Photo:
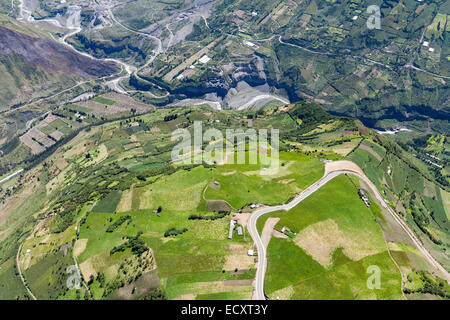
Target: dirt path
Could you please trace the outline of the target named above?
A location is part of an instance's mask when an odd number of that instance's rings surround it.
[[[31,296],[33,300],[37,300],[37,299],[27,284],[23,276],[20,266],[20,262],[19,260],[20,254],[22,247],[23,244],[21,244],[17,252],[16,259],[16,264],[21,281],[23,285],[27,291],[30,296]]]
[[[271,217],[266,220],[262,233],[261,239],[264,246],[267,249],[269,243],[272,235],[273,229],[274,231],[274,226],[279,222],[280,218],[275,217]]]

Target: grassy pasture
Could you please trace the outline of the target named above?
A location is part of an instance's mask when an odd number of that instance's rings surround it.
[[[15,263],[14,258],[11,258],[1,265],[0,263],[0,300],[12,300],[17,298],[20,299],[24,299],[27,295],[25,288],[18,277],[15,276],[16,272],[15,270],[14,263]]]
[[[276,212],[263,216],[258,223],[258,230],[262,230],[265,220],[269,217],[281,217],[274,229],[280,229],[285,225],[297,234],[295,240],[272,238],[268,248],[268,267],[266,277],[266,292],[272,299],[280,295],[293,299],[398,299],[402,298],[399,272],[387,253],[387,249],[381,230],[374,220],[372,214],[359,198],[354,187],[346,176],[339,176],[320,189],[289,212]],[[368,290],[366,286],[367,273],[366,268],[374,263],[381,268],[383,276],[380,290]],[[320,239],[308,246],[309,238],[301,236],[312,230]],[[324,250],[330,250],[331,265],[324,265],[319,257],[324,254]],[[318,228],[321,223],[333,221],[339,229],[324,229]],[[350,241],[340,241],[341,237],[349,237]],[[329,230],[332,234],[324,234],[324,230]],[[296,245],[297,238],[302,241]]]
[[[287,202],[293,195],[299,192],[318,179],[323,175],[323,165],[315,158],[300,154],[290,154],[282,152],[280,155],[280,166],[278,172],[266,175],[262,170],[263,166],[259,165],[238,165],[238,164],[218,166],[214,176],[214,181],[220,182],[220,189],[208,188],[205,193],[205,198],[209,200],[225,200],[234,208],[241,208],[251,203],[255,203],[274,204]]]
[[[114,105],[117,102],[113,100],[112,100],[99,96],[95,98],[92,101],[98,104],[100,104],[110,106]]]

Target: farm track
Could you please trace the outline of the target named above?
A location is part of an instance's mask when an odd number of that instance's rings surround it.
[[[19,247],[17,252],[16,259],[16,264],[19,275],[20,278],[23,285],[33,300],[37,300],[37,299],[31,290],[26,282],[21,270],[20,266],[20,262],[19,260],[20,254],[23,244],[22,242]]]

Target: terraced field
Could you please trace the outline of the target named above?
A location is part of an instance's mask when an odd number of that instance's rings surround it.
[[[109,122],[83,130],[33,170],[18,179],[23,187],[17,191],[20,195],[31,194],[41,201],[30,202],[21,197],[7,205],[6,222],[22,217],[15,226],[25,226],[27,232],[8,233],[9,239],[1,243],[3,279],[1,285],[11,287],[11,293],[23,298],[28,296],[17,282],[7,281],[6,275],[11,273],[11,259],[17,254],[21,272],[29,288],[38,299],[252,299],[257,256],[249,255],[249,250],[254,250],[254,243],[247,229],[247,221],[254,206],[271,205],[287,202],[323,175],[325,159],[343,159],[342,155],[332,150],[349,142],[343,136],[355,141],[354,154],[374,157],[368,163],[376,163],[388,153],[357,123],[350,119],[336,118],[320,111],[310,113],[314,105],[300,103],[286,108],[270,107],[263,112],[247,111],[253,118],[252,128],[284,128],[281,145],[279,170],[275,171],[259,160],[254,164],[178,164],[171,161],[171,152],[177,141],[172,141],[171,131],[181,127],[193,129],[194,121],[202,120],[206,130],[213,124],[222,130],[232,127],[249,128],[249,122],[237,111],[214,111],[202,106],[153,111],[127,119]],[[431,270],[413,248],[399,240],[384,242],[389,227],[381,209],[375,203],[369,210],[359,198],[357,191],[358,182],[341,175],[289,212],[272,214],[282,219],[274,227],[279,231],[286,225],[295,234],[293,238],[271,238],[268,250],[269,263],[266,292],[271,299],[303,298],[354,299],[403,299],[401,275],[391,256],[398,259],[403,275],[410,275],[412,280],[404,285],[410,296],[418,296],[427,281],[441,281],[427,275]],[[366,288],[367,266],[378,265],[382,270],[382,289],[375,292]],[[68,289],[64,286],[68,276],[66,270],[69,265],[79,265],[82,277],[81,289]],[[237,154],[247,159],[258,154],[255,144],[247,143]],[[236,226],[230,230],[231,220],[235,220]],[[427,193],[434,191],[430,184]]]

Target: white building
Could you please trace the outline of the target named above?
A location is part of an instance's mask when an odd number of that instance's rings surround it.
[[[249,249],[248,252],[248,256],[253,256],[254,254],[254,250]]]
[[[252,48],[256,47],[257,46],[253,43],[249,41],[245,40],[244,43],[245,45]]]
[[[233,231],[236,224],[236,220],[231,220],[230,223],[228,238],[228,239],[232,239]]]
[[[208,63],[211,59],[212,58],[210,58],[206,55],[202,56],[199,60],[199,62],[200,62],[204,64]]]

